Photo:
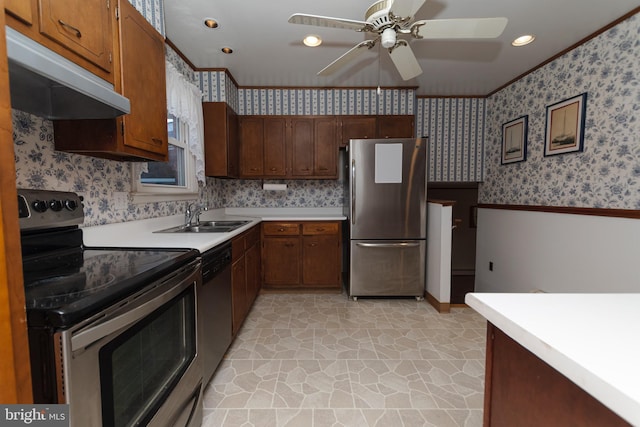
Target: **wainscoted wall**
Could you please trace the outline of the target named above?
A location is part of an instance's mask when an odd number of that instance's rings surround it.
[[[638,40],[640,29],[640,17],[635,15],[586,43],[528,75],[487,99],[487,137],[485,145],[485,168],[484,183],[480,186],[479,199],[484,203],[592,207],[631,209],[640,209],[640,73],[640,48]],[[545,133],[546,106],[579,94],[587,92],[584,152],[544,157],[543,152]],[[502,124],[523,115],[529,115],[529,137],[526,162],[500,165]]]
[[[486,116],[486,98],[417,98],[416,124],[418,136],[429,136],[428,167],[428,181],[433,182],[475,182],[483,180],[485,122]]]
[[[570,206],[596,208],[640,209],[640,84],[638,72],[640,68],[640,17],[636,15],[528,75],[487,99],[487,140],[485,144],[485,181],[480,185],[479,198],[482,203],[524,205]],[[537,288],[549,292],[639,292],[640,282],[635,265],[639,256],[640,220],[634,219],[495,209],[479,209],[475,290],[486,292],[528,292]],[[587,92],[584,152],[543,157],[546,114],[545,106]],[[527,160],[521,163],[500,165],[502,123],[529,114],[529,136]],[[493,271],[488,270],[489,262],[493,262]]]

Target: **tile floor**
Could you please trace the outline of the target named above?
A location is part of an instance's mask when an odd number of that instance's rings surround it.
[[[407,426],[482,426],[486,321],[470,308],[454,308],[450,314],[438,314],[429,304],[411,299],[359,299],[355,302],[340,294],[260,294],[241,330],[205,391],[203,427],[294,426],[306,427]]]

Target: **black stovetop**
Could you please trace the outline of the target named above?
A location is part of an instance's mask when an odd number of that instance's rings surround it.
[[[48,326],[63,328],[69,327],[143,288],[145,286],[186,264],[198,256],[198,251],[185,249],[152,249],[71,248],[61,249],[42,255],[30,255],[23,258],[25,282],[25,297],[29,327]]]

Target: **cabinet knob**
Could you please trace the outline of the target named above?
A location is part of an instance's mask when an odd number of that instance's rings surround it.
[[[250,168],[250,171],[257,171],[260,169],[256,168]]]
[[[59,19],[58,21],[60,25],[66,28],[72,32],[76,34],[74,35],[78,38],[80,38],[83,36],[82,35],[81,31],[77,28]]]
[[[275,167],[273,167],[269,170],[273,171],[277,171],[279,169]]]
[[[284,232],[285,230],[285,228],[279,228],[278,231],[280,232]]]
[[[317,246],[317,243],[315,242],[313,242],[309,244],[311,245],[309,246],[313,247]]]
[[[326,230],[323,228],[315,228],[317,229],[315,230],[321,232]]]

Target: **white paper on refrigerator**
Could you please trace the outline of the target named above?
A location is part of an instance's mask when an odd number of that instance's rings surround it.
[[[375,144],[375,183],[402,183],[402,150],[403,144],[397,143],[399,144],[394,143],[386,144]]]

